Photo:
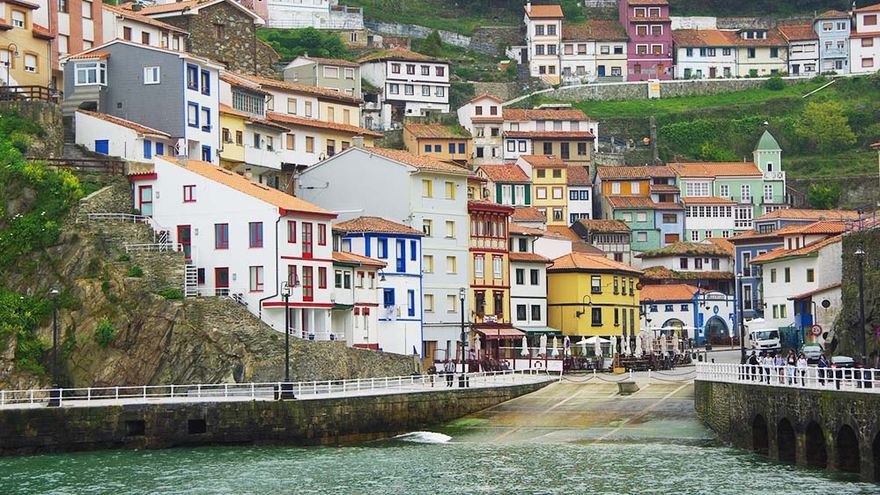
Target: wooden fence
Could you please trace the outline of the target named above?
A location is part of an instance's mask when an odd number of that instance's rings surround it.
[[[58,90],[43,86],[30,85],[28,86],[0,86],[0,102],[30,100],[39,100],[57,104],[61,100],[62,94]]]

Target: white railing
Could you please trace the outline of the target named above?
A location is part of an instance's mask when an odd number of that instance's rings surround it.
[[[842,390],[869,393],[880,393],[880,369],[862,368],[799,367],[789,366],[774,366],[704,363],[696,363],[696,380],[701,381],[748,384],[758,386],[767,386],[824,390]]]
[[[266,382],[262,383],[239,383],[109,387],[89,388],[10,390],[0,390],[0,409],[46,405],[53,394],[59,398],[60,405],[73,406],[98,406],[124,403],[129,404],[163,402],[182,402],[274,400],[283,382]],[[445,375],[418,375],[356,379],[295,382],[288,385],[298,399],[309,399],[348,396],[424,392],[446,387]],[[522,371],[508,371],[467,373],[466,385],[470,388],[484,388],[544,382],[555,378],[545,373],[526,370]],[[458,387],[461,374],[457,372],[453,385]]]
[[[141,215],[137,215],[125,213],[105,212],[99,212],[95,213],[87,213],[87,217],[89,221],[123,221],[131,223],[147,223],[150,217]]]
[[[124,243],[123,246],[126,252],[126,253],[137,252],[175,252],[180,251],[180,246],[170,242],[159,242],[155,243]]]

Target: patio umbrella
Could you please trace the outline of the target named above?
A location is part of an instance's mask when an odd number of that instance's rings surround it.
[[[629,355],[630,353],[630,347],[629,338],[626,336],[623,337],[622,354],[625,355]]]
[[[680,350],[680,340],[677,336],[672,338],[672,347],[674,354],[679,354]]]
[[[667,338],[665,334],[661,334],[659,341],[660,346],[660,350],[663,355],[667,354]]]
[[[602,343],[606,343],[610,342],[610,340],[597,336],[593,336],[588,338],[587,337],[586,342],[589,344]]]
[[[636,338],[635,341],[635,349],[634,353],[637,358],[641,358],[643,354],[643,340],[641,332]]]
[[[529,356],[529,351],[528,344],[526,336],[522,336],[521,347],[521,356],[525,357]]]
[[[582,338],[578,343],[578,345],[580,345],[582,349],[582,355],[585,356],[587,355],[587,341],[586,339],[582,337]]]
[[[602,357],[602,352],[601,343],[599,338],[593,338],[594,352],[596,357]]]
[[[615,337],[612,337],[610,341],[611,342],[610,349],[610,358],[612,358],[613,359],[615,354],[617,350],[616,348],[617,346],[617,341]]]
[[[479,338],[475,338],[474,343],[474,352],[476,355],[478,359],[479,359],[481,348],[481,341]]]
[[[547,336],[546,334],[542,334],[540,338],[539,345],[538,355],[541,356],[545,356],[547,353]]]
[[[553,357],[557,357],[559,356],[559,352],[557,338],[554,334],[554,337],[552,343],[552,347],[551,356]]]

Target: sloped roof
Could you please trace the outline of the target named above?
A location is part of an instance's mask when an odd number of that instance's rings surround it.
[[[846,224],[842,222],[820,221],[808,224],[794,224],[785,226],[777,230],[778,235],[793,235],[840,234],[847,230]]]
[[[364,151],[390,159],[419,169],[462,175],[470,174],[468,170],[451,162],[443,161],[427,156],[419,156],[406,151],[383,148],[363,148]]]
[[[594,139],[594,135],[589,131],[504,131],[504,137],[520,138],[543,139]]]
[[[765,130],[761,137],[756,145],[756,150],[761,150],[780,151],[781,147],[779,146],[778,142],[775,138],[769,131]]]
[[[409,132],[417,138],[453,139],[470,139],[471,135],[467,130],[459,126],[436,124],[408,124],[404,126],[404,131]]]
[[[848,13],[835,10],[828,10],[818,15],[815,19],[823,19],[848,18],[850,17]]]
[[[744,38],[739,35],[739,32],[750,30],[748,29],[742,29],[737,32],[726,32],[728,37],[734,45],[741,46],[785,46],[786,43],[781,34],[776,28],[766,29],[767,33],[766,38],[760,39],[750,39]]]
[[[736,45],[729,36],[730,32],[713,29],[680,29],[673,31],[673,39],[676,45],[686,47],[722,47]]]
[[[436,62],[446,63],[446,61],[438,59],[399,47],[390,48],[388,49],[380,50],[367,54],[356,61],[360,64],[372,62],[389,60],[398,61],[413,61]]]
[[[852,210],[831,210],[791,208],[777,210],[763,214],[756,219],[758,221],[776,219],[782,219],[821,220],[857,220],[859,217],[859,212]]]
[[[795,300],[802,299],[818,294],[826,292],[830,290],[836,289],[841,287],[843,283],[836,283],[830,285],[818,288],[804,293],[789,297],[788,300]]]
[[[126,18],[164,29],[184,34],[188,33],[186,30],[168,23],[155,19],[143,14],[139,11],[135,11],[106,3],[102,3],[102,8],[115,14]]]
[[[524,7],[527,16],[531,18],[560,18],[564,16],[561,6],[557,4],[553,4],[549,5],[526,5]]]
[[[675,271],[661,266],[656,267],[649,267],[644,269],[643,279],[660,280],[732,280],[736,278],[732,272],[709,271],[690,272],[686,271]]]
[[[595,271],[602,272],[622,272],[637,275],[641,275],[643,272],[631,266],[610,259],[604,256],[579,253],[576,252],[559,257],[553,260],[553,264],[548,268],[548,272],[561,271],[584,271],[591,272]]]
[[[613,209],[657,209],[661,207],[661,203],[655,203],[650,197],[638,196],[607,196],[605,199]],[[662,203],[664,208],[677,209],[682,209],[680,205],[673,203]]]
[[[727,239],[720,237],[716,238],[707,238],[704,240],[710,242],[718,246],[722,250],[729,256],[733,257],[735,250],[735,245]]]
[[[358,265],[363,266],[371,266],[379,268],[387,266],[387,262],[353,253],[338,251],[333,251],[332,256],[334,262]]]
[[[308,127],[325,129],[350,133],[355,136],[367,136],[376,138],[380,138],[384,136],[383,134],[372,130],[351,125],[297,117],[268,111],[267,116],[268,119],[277,123],[304,126]]]
[[[102,59],[106,59],[110,57],[110,53],[106,51],[88,51],[68,56],[65,60],[81,60]]]
[[[602,179],[649,179],[648,171],[647,167],[639,166],[598,166],[596,169],[598,177]]]
[[[650,186],[650,193],[671,193],[680,194],[680,188],[677,186],[669,184],[655,184],[651,183]]]
[[[681,198],[682,203],[686,205],[733,205],[737,203],[729,198],[713,197],[690,197],[686,196]]]
[[[552,263],[550,259],[534,253],[520,252],[510,252],[508,256],[509,256],[509,261],[514,262],[521,262],[542,263],[547,264]]]
[[[342,92],[334,89],[313,86],[267,78],[250,74],[234,73],[235,76],[259,85],[259,86],[302,93],[312,95],[319,98],[327,98],[350,103],[356,105],[361,103],[362,99]]]
[[[679,242],[657,249],[643,252],[635,256],[644,259],[656,258],[670,256],[729,256],[732,254],[716,244],[712,243]]]
[[[567,168],[567,186],[588,186],[592,184],[591,178],[587,168],[582,166],[573,165]]]
[[[160,136],[170,138],[170,134],[131,121],[110,115],[81,109],[77,109],[76,112],[84,114],[113,124],[133,130],[141,134]]]
[[[629,39],[624,28],[619,21],[613,20],[605,20],[591,19],[584,22],[578,23],[564,23],[562,33],[563,40],[579,41],[590,41],[594,40],[603,41],[625,41]]]
[[[763,176],[763,174],[757,166],[751,162],[688,162],[686,163],[672,163],[668,165],[681,177],[700,177],[702,178],[732,176]]]
[[[552,155],[520,155],[519,158],[522,159],[530,164],[534,167],[565,167],[566,165],[562,159]]]
[[[527,109],[507,108],[505,107],[502,112],[504,120],[515,121],[547,120],[552,121],[585,121],[589,120],[586,114],[580,110],[570,109]]]
[[[335,218],[336,214],[306,201],[265,185],[255,182],[233,172],[229,171],[210,163],[190,159],[183,165],[178,164],[176,158],[167,156],[158,156],[157,159],[163,160],[172,165],[180,167],[223,185],[289,212],[306,213]]]
[[[487,93],[483,93],[481,94],[476,96],[469,100],[467,103],[472,103],[481,99],[486,98],[490,99],[499,103],[503,103],[504,100],[503,100],[497,96]]]
[[[577,222],[591,232],[615,233],[626,232],[631,232],[631,228],[624,223],[623,221],[619,220],[595,219],[581,219]]]
[[[514,222],[509,222],[508,232],[511,234],[527,236],[535,236],[539,237],[544,235],[544,231],[540,229],[524,226]]]
[[[789,41],[796,41],[817,40],[818,36],[810,24],[790,24],[786,25],[777,26],[783,38]]]
[[[876,4],[875,4],[855,9],[852,11],[857,12],[879,11],[880,11],[880,3]]]
[[[39,39],[50,40],[55,38],[55,36],[49,29],[38,24],[34,22],[32,25],[32,36]]]
[[[511,219],[514,222],[546,222],[546,216],[540,212],[536,207],[515,207]]]
[[[492,182],[514,183],[529,183],[530,179],[521,168],[513,164],[489,164],[477,166],[482,171]]]
[[[400,234],[422,236],[425,234],[421,231],[413,228],[381,217],[373,216],[361,216],[345,221],[333,225],[333,229],[343,232],[352,233],[373,233]]]
[[[143,6],[138,12],[144,15],[152,15],[171,14],[179,12],[184,13],[190,10],[195,10],[198,12],[201,8],[208,7],[222,2],[226,0],[189,0],[187,1],[173,2],[169,3]],[[229,4],[245,13],[250,17],[254,19],[255,23],[262,25],[266,22],[253,11],[239,2],[234,0],[229,0]],[[122,5],[122,7],[133,11],[134,2],[129,2]]]
[[[562,238],[569,240],[573,242],[582,242],[583,240],[574,232],[567,226],[561,225],[548,225],[545,231],[546,233],[553,234],[557,237]]]
[[[335,65],[347,67],[359,67],[359,64],[354,62],[342,59],[330,58],[316,57],[308,55],[303,55],[296,58],[301,58],[315,62],[320,64],[331,65]]]
[[[696,293],[700,290],[698,287],[686,284],[661,284],[659,285],[643,285],[640,291],[640,301],[645,302],[678,302],[691,301]]]
[[[831,244],[842,241],[842,235],[835,235],[813,243],[798,249],[787,249],[780,247],[751,259],[751,264],[759,264],[769,262],[777,261],[788,258],[809,255],[816,253],[821,249]]]

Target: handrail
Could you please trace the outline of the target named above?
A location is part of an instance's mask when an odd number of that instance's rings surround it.
[[[58,103],[62,95],[60,91],[46,86],[32,85],[24,85],[22,86],[0,86],[0,101],[35,100],[40,100],[52,103]]]
[[[852,392],[873,393],[880,393],[880,369],[866,368],[849,368],[778,366],[728,364],[718,363],[696,363],[696,381],[746,384],[756,386],[779,387],[818,390],[844,390]]]
[[[104,405],[107,401],[133,403],[145,403],[166,400],[190,401],[251,400],[273,400],[283,382],[263,382],[259,383],[177,384],[163,385],[15,390],[0,390],[0,407],[41,404],[48,403],[53,394],[60,399],[61,404],[74,405]],[[313,398],[338,394],[367,395],[400,392],[424,392],[444,387],[443,377],[436,375],[410,375],[342,380],[304,381],[290,383],[296,397]],[[528,370],[514,371],[478,372],[466,374],[469,387],[476,388],[531,383],[554,379],[549,374]]]

